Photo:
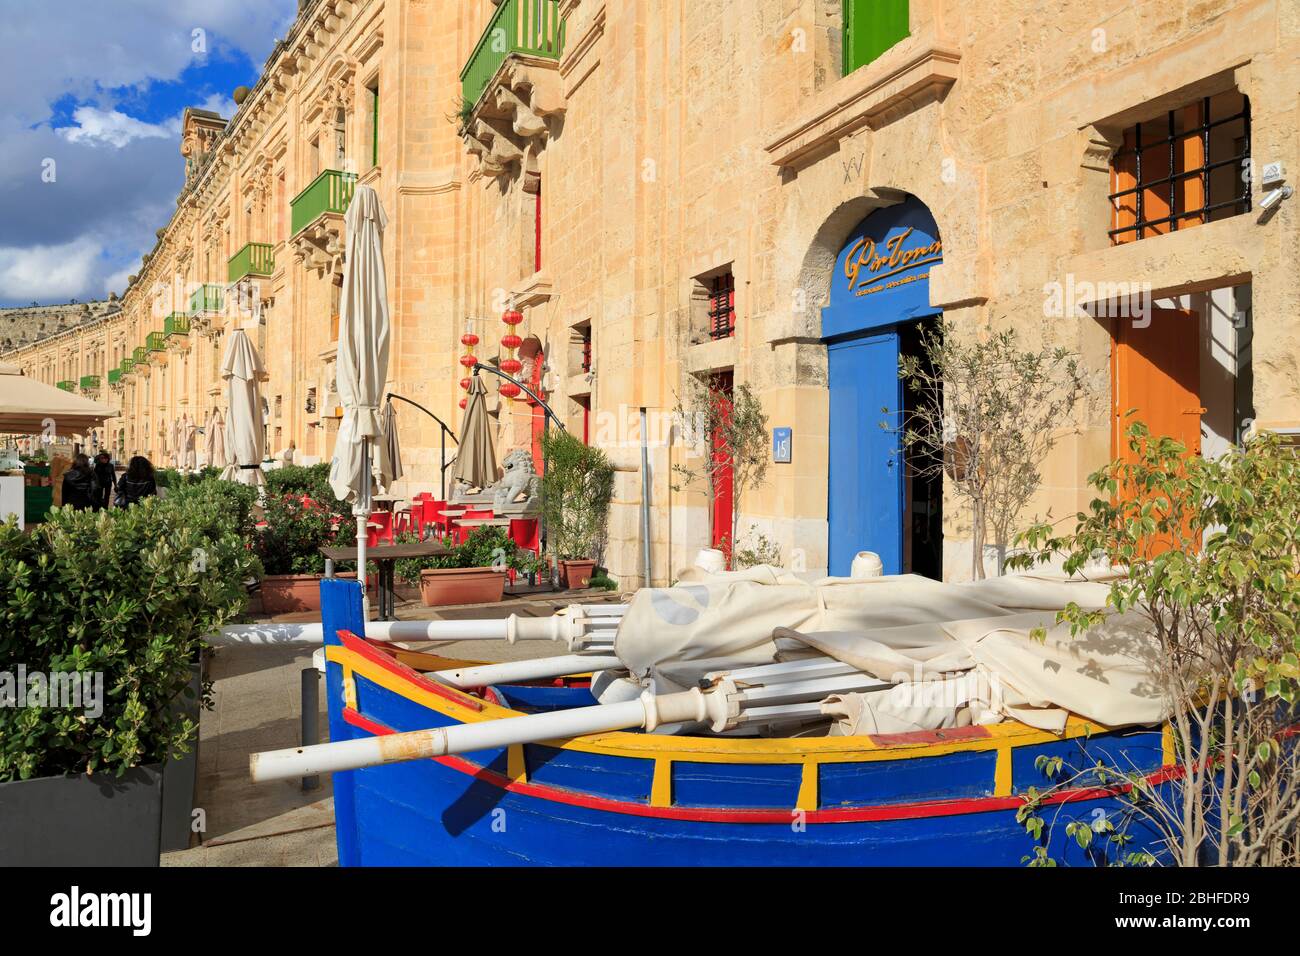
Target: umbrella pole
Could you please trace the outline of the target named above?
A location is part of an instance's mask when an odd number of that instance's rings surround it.
[[[362,588],[362,621],[369,622],[369,609],[366,573],[368,530],[367,526],[371,507],[370,484],[371,455],[370,438],[362,438],[362,483],[354,513],[357,521],[357,575]]]

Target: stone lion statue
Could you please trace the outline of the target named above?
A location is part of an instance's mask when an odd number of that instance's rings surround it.
[[[528,502],[538,496],[540,489],[540,478],[536,473],[531,453],[523,449],[517,449],[506,456],[502,464],[503,475],[493,488],[494,495],[493,502],[494,511],[499,514],[505,511],[510,506]]]

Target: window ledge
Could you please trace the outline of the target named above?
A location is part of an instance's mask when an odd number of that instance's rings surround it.
[[[737,355],[736,336],[726,338],[706,341],[689,346],[685,355],[685,362],[688,372],[695,375],[706,374],[735,367],[737,363]]]
[[[943,95],[957,81],[961,56],[957,48],[932,44],[921,52],[901,61],[888,54],[838,81],[813,101],[813,116],[783,127],[766,148],[775,166],[797,168],[834,149],[840,141],[864,127],[878,128]]]

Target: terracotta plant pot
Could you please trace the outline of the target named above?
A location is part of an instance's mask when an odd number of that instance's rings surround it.
[[[320,600],[319,585],[323,575],[268,575],[262,579],[261,586],[262,614],[273,615],[320,610]],[[339,578],[356,580],[356,572],[338,573]]]
[[[421,571],[420,587],[422,600],[425,606],[431,607],[464,604],[477,604],[498,602],[502,599],[507,576],[505,572],[485,567],[462,569],[426,569]]]
[[[562,560],[560,565],[565,587],[572,589],[581,589],[589,587],[590,580],[594,574],[596,564],[595,560]]]

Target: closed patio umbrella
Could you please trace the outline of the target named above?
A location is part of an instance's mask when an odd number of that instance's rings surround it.
[[[226,381],[229,415],[226,431],[227,465],[221,477],[250,485],[265,485],[265,479],[261,469],[264,449],[263,411],[257,383],[266,375],[260,358],[245,332],[237,328],[228,334],[226,348],[221,368],[222,378]]]
[[[214,407],[207,420],[205,427],[205,446],[206,464],[210,467],[224,468],[229,464],[227,460],[225,438],[225,421],[219,409]]]
[[[187,413],[182,417],[181,430],[181,467],[189,472],[197,469],[196,442],[196,426]]]
[[[345,216],[346,255],[339,310],[339,336],[336,369],[337,390],[344,413],[337,438],[330,473],[330,483],[336,497],[352,501],[357,523],[358,574],[364,581],[367,539],[367,519],[370,515],[373,486],[371,457],[374,443],[382,437],[380,407],[388,372],[390,320],[383,252],[383,233],[388,221],[376,192],[370,186],[358,186]]]
[[[394,405],[389,401],[384,408],[381,420],[382,435],[379,444],[379,453],[376,471],[376,478],[379,485],[387,492],[404,474]]]
[[[474,488],[483,489],[498,479],[498,471],[492,435],[491,423],[487,408],[487,390],[479,375],[475,374],[471,380],[459,445],[459,449],[452,476],[454,481],[460,481]]]

